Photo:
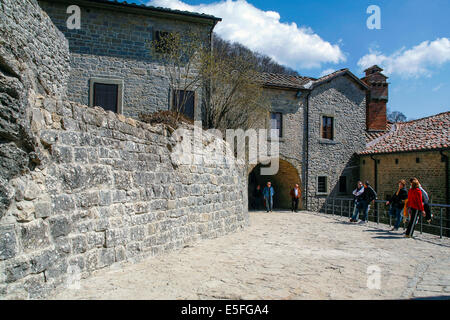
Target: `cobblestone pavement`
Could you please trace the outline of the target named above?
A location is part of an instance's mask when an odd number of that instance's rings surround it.
[[[402,232],[388,232],[389,226],[374,224],[349,224],[347,219],[306,212],[295,213],[285,212],[266,213],[256,212],[250,214],[251,226],[237,233],[210,240],[203,240],[191,247],[120,267],[100,270],[88,278],[81,280],[80,289],[64,289],[52,299],[400,299],[422,297],[450,298],[450,239],[417,233],[414,239],[403,238]],[[368,287],[368,269],[380,271],[380,289]],[[376,287],[376,274],[372,274],[369,284]]]

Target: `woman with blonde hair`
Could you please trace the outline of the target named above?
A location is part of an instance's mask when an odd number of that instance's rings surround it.
[[[415,226],[419,218],[419,214],[425,215],[425,213],[422,198],[422,192],[419,187],[421,187],[417,179],[411,179],[411,188],[408,192],[408,197],[407,206],[410,211],[410,218],[407,230],[406,231],[405,237],[412,237],[413,235]]]
[[[392,230],[390,231],[397,231],[399,227],[402,220],[402,214],[404,207],[405,202],[408,197],[408,192],[406,189],[406,180],[398,180],[398,189],[386,204],[391,206],[389,212],[389,216],[395,217],[396,221]]]

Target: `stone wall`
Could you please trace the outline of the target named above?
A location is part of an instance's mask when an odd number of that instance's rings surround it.
[[[90,79],[95,78],[118,79],[123,80],[124,84],[123,95],[123,115],[137,119],[140,112],[147,113],[169,109],[169,82],[163,66],[151,55],[150,43],[153,39],[153,34],[156,30],[185,32],[189,29],[196,30],[208,41],[212,25],[169,19],[160,18],[134,13],[128,13],[117,10],[98,8],[94,6],[80,5],[81,13],[81,30],[69,30],[65,24],[70,14],[65,13],[69,3],[56,3],[42,0],[38,2],[51,18],[54,23],[64,34],[69,42],[71,71],[68,86],[68,96],[70,100],[89,106],[89,95]],[[196,119],[200,119],[201,90],[199,89],[195,108]]]
[[[378,186],[377,190],[379,199],[385,200],[393,194],[396,190],[398,180],[405,179],[409,183],[409,179],[413,177],[417,177],[431,198],[432,202],[436,203],[445,204],[446,200],[445,189],[445,162],[443,162],[440,154],[437,150],[433,152],[414,152],[391,154],[373,155],[373,158],[379,160],[378,169]],[[360,160],[361,174],[361,179],[371,181],[374,187],[374,162],[369,155],[363,155]],[[448,151],[445,154],[450,155]],[[418,164],[416,159],[419,159]]]
[[[67,43],[34,0],[15,0],[1,3],[2,29],[0,87],[2,129],[1,138],[2,206],[0,210],[0,298],[12,299],[45,297],[55,289],[63,289],[75,284],[78,276],[86,277],[95,270],[184,247],[202,238],[216,237],[239,229],[248,224],[246,176],[244,167],[230,156],[197,150],[196,157],[201,160],[214,159],[213,163],[204,161],[194,164],[183,164],[174,153],[179,138],[173,130],[163,125],[151,126],[99,108],[92,108],[62,99],[68,66]],[[37,60],[36,66],[21,53],[31,52],[42,47],[42,57],[53,57],[48,62]],[[202,132],[202,143],[224,144],[223,140]],[[36,41],[25,41],[15,44],[21,35],[33,37]],[[16,17],[28,18],[28,23],[18,24]],[[43,77],[40,63],[44,63],[48,77]],[[185,127],[187,134],[192,135],[193,127]],[[13,136],[14,129],[22,135]],[[32,70],[22,75],[20,70]],[[15,63],[21,66],[16,72]]]
[[[365,149],[365,112],[366,106],[365,91],[353,81],[347,77],[341,76],[317,87],[311,92],[309,100],[309,129],[308,168],[308,210],[320,211],[328,195],[335,197],[339,195],[339,176],[347,176],[347,193],[351,193],[351,188],[356,182],[359,177],[359,163],[356,154]],[[334,116],[335,135],[333,141],[321,139],[321,119],[323,115]],[[326,176],[328,181],[328,190],[326,194],[317,194],[317,176]]]

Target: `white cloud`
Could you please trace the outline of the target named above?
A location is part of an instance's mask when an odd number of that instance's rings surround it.
[[[435,92],[441,89],[445,84],[444,83],[440,83],[440,84],[433,88],[432,91]]]
[[[330,69],[326,69],[322,71],[319,75],[319,77],[323,77],[324,76],[332,73],[336,71],[335,69],[329,68]]]
[[[324,63],[337,63],[347,61],[338,44],[332,44],[324,40],[312,31],[309,27],[299,26],[295,23],[280,23],[280,13],[273,11],[263,11],[250,4],[245,0],[227,0],[208,4],[190,5],[178,0],[150,0],[149,5],[196,12],[214,15],[223,19],[214,29],[224,39],[238,42],[248,47],[252,50],[268,55],[276,61],[295,69],[300,68],[318,68]]]
[[[433,41],[425,41],[409,49],[403,48],[388,56],[378,51],[370,50],[370,53],[362,57],[358,62],[358,66],[364,69],[373,65],[376,64],[383,68],[386,75],[397,74],[407,78],[409,77],[430,76],[433,68],[438,67],[450,61],[450,38],[439,38]]]

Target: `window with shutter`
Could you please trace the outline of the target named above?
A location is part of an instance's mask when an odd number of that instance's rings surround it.
[[[327,177],[325,176],[319,176],[318,179],[318,183],[317,192],[320,193],[327,193]]]
[[[333,130],[333,121],[334,121],[333,117],[325,116],[323,116],[322,119],[322,135],[321,135],[323,139],[327,139],[332,140],[334,139]]]
[[[192,119],[194,119],[195,97],[195,91],[175,90],[173,96],[172,110],[184,114],[187,118]]]
[[[339,179],[339,193],[347,193],[347,177],[345,176],[341,176]]]
[[[94,106],[99,106],[106,110],[112,111],[114,112],[118,112],[118,84],[112,84],[94,83],[93,89],[94,101]]]

